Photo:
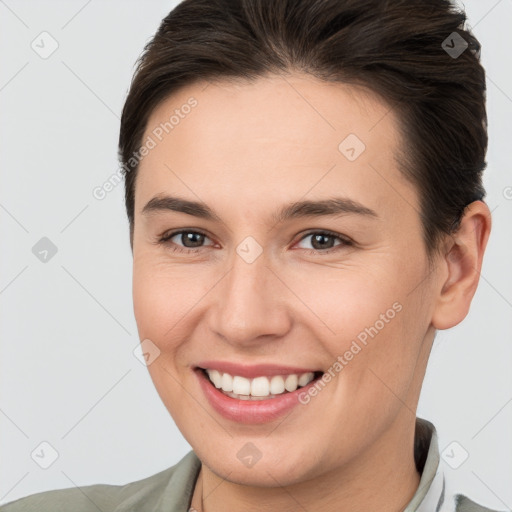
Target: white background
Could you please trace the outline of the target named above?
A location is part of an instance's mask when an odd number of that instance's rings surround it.
[[[122,484],[149,476],[177,462],[190,449],[161,402],[145,368],[133,355],[138,339],[131,298],[131,253],[121,183],[102,201],[93,198],[92,190],[106,181],[116,170],[119,118],[137,58],[163,18],[177,3],[169,1],[0,1],[0,113],[0,173],[1,264],[0,268],[1,340],[0,430],[1,434],[0,503],[45,490],[99,483]],[[437,334],[417,414],[435,423],[439,434],[441,450],[456,440],[470,455],[456,471],[444,464],[456,490],[501,511],[512,507],[512,271],[512,199],[511,153],[512,86],[511,49],[512,0],[472,0],[465,3],[471,27],[483,45],[482,57],[488,76],[489,153],[486,177],[487,201],[493,213],[493,230],[485,259],[480,283],[470,314],[460,326]],[[48,469],[41,469],[30,456],[43,440],[51,444],[60,456]],[[45,60],[31,48],[31,42],[45,30],[58,42],[59,48]],[[36,259],[31,248],[45,235],[57,246],[58,253],[46,264]]]

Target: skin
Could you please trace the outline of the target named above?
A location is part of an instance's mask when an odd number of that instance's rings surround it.
[[[136,183],[133,246],[133,288],[134,310],[140,339],[151,339],[161,353],[148,368],[160,398],[203,463],[191,506],[203,511],[373,510],[394,511],[403,509],[413,496],[420,482],[413,456],[415,413],[435,330],[456,326],[467,314],[477,286],[483,255],[491,227],[489,208],[481,200],[471,204],[456,235],[447,236],[432,271],[423,241],[418,192],[399,172],[395,157],[402,142],[397,118],[385,103],[364,89],[349,85],[323,83],[295,72],[284,77],[269,76],[250,83],[239,82],[195,83],[171,95],[151,113],[145,137],[193,95],[199,104],[142,159]],[[371,326],[397,301],[403,308],[308,404],[295,407],[288,416],[264,425],[242,425],[223,418],[211,408],[192,369],[200,360],[226,360],[249,364],[272,363],[327,370],[365,328]],[[354,214],[298,218],[276,224],[270,217],[279,207],[298,200],[320,200],[342,195],[376,211],[378,218]],[[143,206],[155,196],[167,194],[205,203],[217,213],[221,221],[206,220],[180,212],[164,211],[142,214]],[[179,235],[164,243],[156,243],[164,234],[180,229],[198,230],[208,235],[195,253],[187,253],[186,241]],[[351,132],[363,141],[367,149],[352,163],[337,148]],[[248,263],[236,253],[237,245],[251,235],[264,250],[254,262]],[[326,239],[330,252],[315,244],[310,231],[331,230],[354,241],[349,247],[335,237]],[[236,453],[250,441],[263,456],[251,469],[241,463]]]

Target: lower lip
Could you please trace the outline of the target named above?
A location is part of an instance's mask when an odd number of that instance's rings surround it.
[[[201,369],[196,369],[195,372],[198,376],[201,387],[209,402],[213,409],[225,418],[239,423],[248,424],[260,424],[270,422],[279,418],[291,410],[298,405],[302,405],[299,399],[299,394],[307,392],[309,387],[312,387],[320,377],[316,378],[307,385],[292,392],[286,392],[276,397],[265,400],[242,400],[229,397],[217,389]]]

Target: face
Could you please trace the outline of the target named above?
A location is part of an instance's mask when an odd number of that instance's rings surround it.
[[[219,475],[237,483],[271,486],[297,483],[363,459],[371,451],[389,449],[389,443],[414,425],[416,406],[431,342],[432,280],[423,243],[417,190],[401,176],[395,158],[401,143],[395,114],[374,95],[354,86],[323,83],[297,73],[286,77],[263,77],[252,83],[201,83],[184,88],[161,103],[151,114],[143,140],[152,146],[140,163],[135,195],[133,299],[139,335],[158,356],[147,366],[159,395],[188,442],[206,466]]]

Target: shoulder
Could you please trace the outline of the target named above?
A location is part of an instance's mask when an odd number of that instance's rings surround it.
[[[143,479],[121,485],[97,484],[85,486],[46,491],[30,495],[5,504],[0,506],[0,512],[68,512],[72,510],[76,512],[120,511],[131,510],[133,506],[138,510],[158,510],[158,504],[162,501],[164,494],[171,489],[179,493],[184,489],[190,487],[190,479],[196,473],[198,460],[193,452],[190,452],[175,465]]]
[[[493,509],[490,509],[479,504],[473,501],[469,498],[458,493],[455,497],[456,512],[500,512]]]

